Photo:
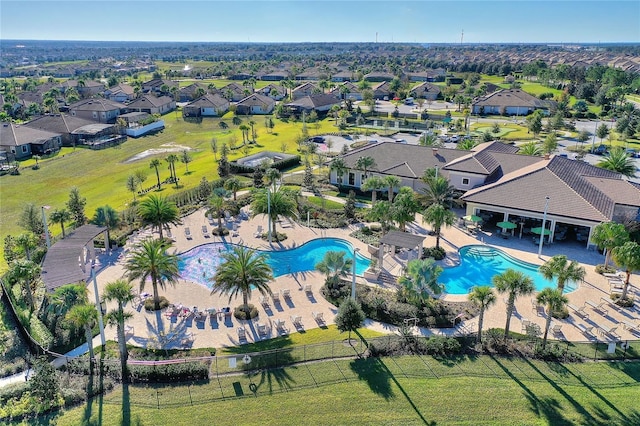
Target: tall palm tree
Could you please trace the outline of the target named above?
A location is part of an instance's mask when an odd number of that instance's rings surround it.
[[[393,197],[394,189],[399,187],[401,183],[401,179],[396,176],[392,175],[387,175],[383,180],[388,189],[388,201],[393,201]]]
[[[363,191],[372,191],[372,204],[376,204],[377,191],[381,189],[386,185],[383,179],[377,176],[373,176],[366,179],[363,183],[361,187]]]
[[[436,264],[434,259],[428,258],[426,259],[414,259],[408,262],[406,272],[398,281],[406,298],[413,303],[418,304],[422,304],[430,298],[432,294],[437,295],[441,294],[443,290],[443,286],[437,282],[439,275],[443,272],[443,268]]]
[[[221,232],[223,228],[222,225],[222,218],[224,215],[224,211],[226,203],[225,197],[221,194],[219,192],[215,192],[209,199],[209,205],[211,209],[215,211],[218,219],[218,232]]]
[[[125,326],[125,322],[132,317],[132,313],[124,311],[124,305],[134,300],[134,294],[131,284],[124,280],[120,279],[106,284],[103,294],[103,299],[108,302],[113,301],[117,302],[117,308],[107,313],[106,317],[108,324],[116,326],[120,356],[122,376],[122,380],[126,383],[127,379],[127,366],[128,352],[126,347]]]
[[[88,294],[87,287],[82,284],[68,284],[55,289],[54,293],[49,295],[49,310],[53,311],[58,317],[62,317],[75,305],[88,303]]]
[[[281,175],[280,171],[276,168],[270,167],[271,168],[267,168],[265,172],[265,176],[267,180],[269,185],[271,185],[274,191],[276,188],[276,184]]]
[[[248,302],[251,297],[252,290],[257,290],[262,296],[273,295],[268,283],[273,279],[272,268],[268,265],[266,255],[249,248],[241,246],[235,246],[232,251],[221,253],[222,261],[216,272],[215,276],[210,279],[213,283],[212,294],[229,295],[229,302],[240,294],[242,295],[243,303],[242,309],[248,312]]]
[[[9,276],[16,282],[21,283],[22,291],[25,296],[31,312],[34,310],[34,289],[32,288],[35,281],[39,276],[41,271],[40,266],[30,260],[22,259],[17,259],[10,263],[10,268],[8,272]]]
[[[170,176],[174,182],[176,187],[178,186],[177,174],[175,168],[175,163],[179,160],[177,155],[175,154],[169,154],[165,159],[169,165]]]
[[[31,261],[31,251],[37,248],[38,244],[38,241],[34,234],[30,232],[25,232],[27,233],[22,233],[17,236],[15,241],[17,246],[21,248],[24,253],[26,260]]]
[[[367,213],[367,219],[371,221],[376,221],[380,223],[382,229],[383,235],[390,229],[392,220],[392,204],[385,200],[374,203]]]
[[[630,241],[620,246],[613,248],[612,253],[613,260],[617,265],[625,270],[626,276],[621,297],[621,298],[626,300],[631,272],[640,270],[640,245],[634,242]]]
[[[161,183],[159,173],[159,166],[161,165],[160,160],[156,159],[153,159],[150,163],[150,168],[154,168],[156,173],[158,190],[162,189],[161,188]]]
[[[66,315],[65,318],[75,326],[84,329],[86,341],[88,346],[90,371],[93,371],[95,358],[92,340],[93,340],[92,329],[97,319],[98,313],[96,307],[92,304],[82,304],[73,306]]]
[[[345,258],[346,253],[343,251],[329,251],[325,253],[323,260],[315,265],[315,269],[326,275],[326,280],[335,283],[339,280],[339,277],[344,277],[350,272],[354,261],[350,258]]]
[[[236,201],[237,193],[241,188],[242,190],[242,185],[239,179],[235,177],[234,177],[227,179],[224,184],[224,188],[229,191],[233,192],[233,200]]]
[[[506,271],[493,277],[492,281],[499,293],[507,293],[508,297],[507,304],[507,317],[505,326],[504,339],[508,337],[510,322],[514,309],[516,299],[520,296],[524,296],[532,294],[535,289],[533,280],[522,272],[511,269],[507,269]]]
[[[456,217],[455,213],[445,207],[441,204],[437,203],[429,206],[423,213],[423,222],[431,225],[436,236],[436,248],[440,248],[439,244],[441,235],[442,226],[451,226],[455,223]]]
[[[148,198],[144,199],[140,204],[138,208],[138,213],[144,225],[150,225],[153,227],[157,227],[159,232],[159,238],[163,239],[163,227],[171,224],[176,225],[180,225],[179,212],[177,207],[174,202],[169,201],[164,197],[151,194]]]
[[[478,332],[476,342],[481,344],[482,338],[482,330],[485,310],[496,303],[497,297],[490,286],[475,286],[468,296],[469,301],[480,308],[478,323]]]
[[[144,290],[145,285],[148,279],[150,279],[153,287],[154,299],[154,306],[155,310],[160,310],[158,290],[158,286],[164,289],[166,282],[175,285],[179,277],[178,256],[167,252],[169,246],[164,239],[154,239],[148,238],[139,243],[126,261],[125,266],[127,277],[129,281],[140,279],[140,291]]]
[[[349,169],[344,161],[343,157],[337,157],[330,163],[330,170],[335,171],[339,187],[343,184],[343,176]]]
[[[248,133],[249,128],[247,125],[243,124],[242,124],[238,127],[242,134],[243,143],[244,145],[247,141],[248,137],[245,136],[249,134]]]
[[[566,283],[581,281],[584,279],[586,272],[584,268],[576,261],[569,261],[566,255],[556,255],[539,267],[539,272],[547,279],[552,280],[555,278],[557,282],[557,286],[560,291],[563,291]]]
[[[426,183],[426,187],[422,189],[425,201],[427,206],[434,204],[440,204],[446,207],[450,207],[455,195],[456,188],[449,183],[448,179],[442,176],[431,176],[428,169],[421,179]]]
[[[367,179],[367,171],[368,171],[373,168],[376,167],[376,163],[374,159],[370,156],[363,156],[358,158],[355,164],[356,168],[362,170],[363,172],[363,179]]]
[[[635,177],[636,167],[632,158],[620,147],[613,147],[610,151],[608,156],[595,165],[598,167],[620,173],[628,177]]]
[[[542,346],[545,349],[553,312],[562,310],[568,302],[568,298],[561,293],[563,292],[559,289],[545,288],[536,296],[537,303],[541,305],[546,305],[547,316],[545,324],[545,328]]]
[[[279,190],[274,191],[264,190],[256,191],[252,205],[252,211],[254,216],[260,214],[267,215],[270,207],[270,213],[272,225],[272,234],[276,236],[276,221],[281,217],[287,219],[297,217],[297,206],[296,201],[291,192],[279,187]]]
[[[398,223],[400,230],[405,231],[406,227],[406,224],[415,220],[415,213],[417,213],[421,207],[416,198],[414,191],[409,187],[401,187],[391,206],[391,219]]]
[[[61,227],[62,233],[62,237],[64,240],[65,236],[65,230],[64,223],[70,221],[72,217],[70,212],[66,209],[57,209],[53,211],[50,215],[50,221],[54,223],[59,223]]]
[[[591,238],[594,243],[601,249],[605,249],[605,267],[609,264],[612,249],[623,244],[628,241],[630,237],[624,225],[622,224],[611,222],[603,222],[596,226],[593,230]]]

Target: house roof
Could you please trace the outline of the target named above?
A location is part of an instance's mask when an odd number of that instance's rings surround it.
[[[322,94],[317,94],[305,96],[299,99],[286,104],[287,106],[291,107],[309,109],[319,108],[320,107],[330,105],[336,105],[341,103],[342,101],[332,94],[328,94],[320,93]]]
[[[58,133],[50,132],[21,125],[17,125],[12,123],[1,123],[0,128],[0,146],[18,146],[30,144],[41,144],[45,143],[53,138],[62,136]]]
[[[90,136],[96,135],[105,130],[114,127],[110,124],[96,123],[92,123],[82,126],[70,132],[75,135],[82,135],[80,136],[88,135],[92,135]]]
[[[340,96],[341,96],[341,90],[343,87],[347,87],[349,89],[349,93],[359,93],[360,91],[357,86],[353,83],[349,81],[347,81],[338,85],[331,90],[330,93],[334,93]]]
[[[98,98],[93,99],[88,99],[79,101],[69,106],[69,110],[86,111],[98,111],[100,112],[105,111],[109,111],[118,110],[126,108],[126,105],[106,99]]]
[[[265,106],[269,107],[274,105],[275,101],[271,98],[267,96],[255,93],[244,98],[237,103],[238,106],[244,106],[248,107],[253,106]]]
[[[145,95],[131,102],[128,106],[128,108],[157,108],[172,103],[173,101],[172,97],[164,96],[159,97],[152,95]]]
[[[541,100],[519,89],[503,89],[477,99],[473,104],[479,106],[521,107],[536,108],[548,108],[548,104]]]
[[[220,88],[220,92],[224,94],[227,90],[231,90],[233,92],[240,93],[244,93],[244,89],[241,85],[232,82]]]
[[[304,82],[306,83],[303,83],[294,88],[292,92],[294,92],[294,93],[301,90],[310,90],[312,91],[318,89],[318,88],[315,84],[308,82]]]
[[[440,88],[436,85],[429,82],[423,82],[419,84],[418,84],[411,89],[412,92],[417,91],[427,92],[431,93],[435,93],[437,94],[441,92]]]
[[[268,85],[261,88],[257,90],[257,92],[262,94],[269,95],[274,88],[279,94],[286,94],[286,89],[284,86],[273,84],[268,84]]]
[[[413,234],[405,232],[399,231],[389,231],[380,239],[380,243],[391,245],[398,247],[413,249],[419,246],[422,246],[423,242],[426,237],[422,235]]]
[[[95,122],[78,117],[65,114],[49,114],[51,115],[46,115],[36,118],[25,124],[25,126],[36,129],[63,134],[71,133],[77,129],[90,124],[95,124]]]
[[[581,162],[557,156],[547,159],[542,159],[530,165],[506,174],[496,182],[470,190],[461,197],[464,201],[543,213],[545,196],[551,197],[548,212],[553,215],[578,218],[598,222],[612,220],[615,203],[619,200],[625,204],[640,207],[640,187],[621,179],[622,175]]]
[[[199,108],[206,107],[224,108],[229,106],[229,101],[217,94],[205,94],[199,98],[187,104],[186,107],[195,107]]]
[[[112,95],[115,94],[119,93],[123,93],[129,96],[134,94],[135,92],[134,88],[133,87],[129,85],[124,83],[119,84],[107,89],[105,92],[107,92]]]

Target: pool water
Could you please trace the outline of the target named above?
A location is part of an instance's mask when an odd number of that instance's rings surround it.
[[[502,273],[509,269],[513,269],[524,273],[533,280],[536,291],[540,291],[545,288],[558,286],[555,280],[546,280],[538,270],[538,266],[515,259],[502,251],[491,247],[475,245],[461,247],[459,251],[460,259],[460,264],[454,267],[446,268],[440,276],[438,282],[445,285],[446,292],[450,294],[468,294],[473,286],[492,285],[492,277]],[[572,282],[565,285],[564,293],[574,291],[578,285]]]
[[[321,238],[312,240],[305,244],[295,248],[281,251],[256,251],[266,254],[268,264],[272,267],[274,277],[280,276],[291,273],[315,271],[315,265],[320,262],[328,251],[343,251],[347,259],[352,259],[353,253],[353,247],[348,241],[334,238]],[[230,251],[234,245],[226,243],[212,243],[196,247],[180,255],[179,266],[181,276],[184,280],[192,281],[211,288],[212,284],[210,280],[215,274],[218,267],[221,262],[221,253]],[[356,258],[356,274],[361,275],[369,267],[370,261],[358,252]]]

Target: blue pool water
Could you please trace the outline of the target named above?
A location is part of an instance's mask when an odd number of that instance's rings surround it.
[[[329,251],[344,251],[346,258],[353,258],[353,247],[348,241],[334,238],[321,238],[312,240],[304,245],[289,250],[275,251],[258,251],[267,255],[267,262],[273,270],[274,278],[289,273],[313,271],[316,264],[323,260],[325,253]],[[233,245],[225,243],[212,243],[196,247],[180,255],[179,266],[181,275],[183,279],[199,283],[211,288],[211,283],[209,279],[213,277],[221,260],[220,254],[230,250]],[[356,272],[359,276],[368,268],[370,261],[359,253],[357,253],[356,262]]]
[[[539,266],[518,260],[497,249],[485,246],[473,245],[463,247],[459,250],[460,264],[454,267],[444,268],[444,272],[439,277],[438,282],[445,285],[446,292],[450,294],[467,294],[473,286],[492,285],[493,276],[500,274],[510,268],[524,273],[533,279],[537,292],[547,287],[553,287],[557,285],[555,281],[547,280],[537,271]],[[565,285],[565,293],[576,289],[577,284],[572,282]]]

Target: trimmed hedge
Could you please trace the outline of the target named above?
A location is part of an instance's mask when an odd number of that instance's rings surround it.
[[[207,364],[199,361],[195,362],[182,363],[159,365],[129,365],[130,379],[135,382],[158,383],[165,383],[185,381],[197,381],[208,380],[209,374],[209,368]]]

